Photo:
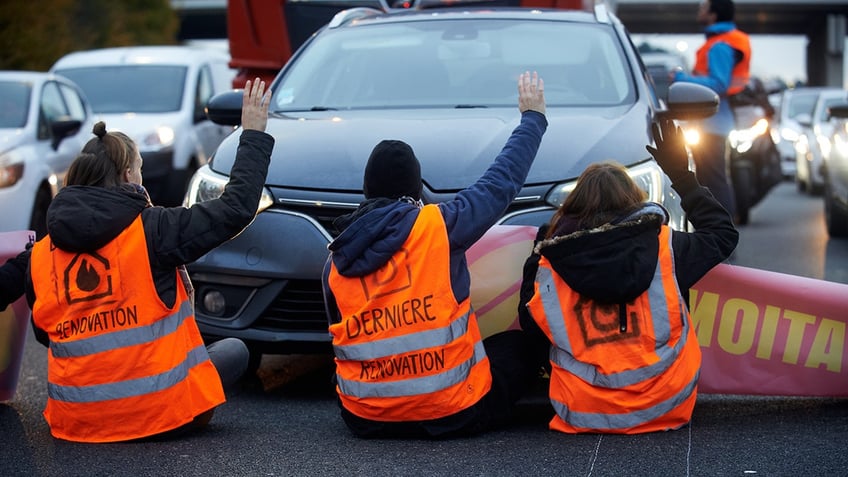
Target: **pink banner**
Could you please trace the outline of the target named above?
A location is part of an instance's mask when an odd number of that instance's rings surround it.
[[[19,375],[26,336],[29,325],[30,311],[23,296],[4,310],[0,310],[0,401],[10,401],[14,396]],[[24,250],[27,243],[34,240],[34,233],[30,231],[0,232],[0,265]]]
[[[848,362],[846,358],[846,323],[848,319],[848,285],[731,265],[722,264],[716,267],[690,290],[690,312],[702,350],[703,360],[699,388],[702,393],[817,396],[848,396]],[[482,333],[487,336],[499,331],[517,327],[517,310],[523,263],[531,251],[536,228],[525,226],[495,226],[467,252],[472,278],[472,302],[477,312]]]

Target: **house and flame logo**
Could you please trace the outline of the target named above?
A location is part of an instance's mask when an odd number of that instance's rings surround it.
[[[640,336],[639,323],[635,312],[628,310],[626,318],[627,326],[625,332],[620,329],[621,321],[619,304],[603,304],[581,297],[575,306],[574,310],[586,347],[591,347],[599,344],[627,340]]]
[[[69,263],[64,272],[64,284],[66,299],[69,304],[91,301],[112,295],[112,279],[109,261],[105,258],[95,253],[79,253]]]
[[[411,287],[411,270],[407,262],[408,250],[402,247],[388,262],[375,272],[369,275],[360,278],[361,285],[366,299],[371,300],[390,295]],[[403,265],[398,265],[400,261]]]

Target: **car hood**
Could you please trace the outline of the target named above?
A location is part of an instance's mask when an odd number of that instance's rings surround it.
[[[326,189],[342,192],[361,191],[363,171],[372,148],[382,139],[400,139],[410,144],[421,163],[422,179],[431,190],[445,192],[461,190],[476,181],[493,161],[520,119],[516,108],[488,108],[469,110],[417,110],[372,111],[330,112],[277,115],[269,119],[266,131],[276,139],[266,185],[282,187]],[[548,128],[527,179],[526,184],[546,184],[574,178],[590,163],[612,159],[627,165],[649,159],[645,146],[651,142],[649,122],[651,111],[639,103],[611,108],[547,108]],[[219,146],[212,163],[213,170],[226,174],[232,168],[240,130],[232,134]]]
[[[0,153],[3,153],[12,150],[28,140],[32,136],[25,134],[26,130],[22,128],[0,128]]]

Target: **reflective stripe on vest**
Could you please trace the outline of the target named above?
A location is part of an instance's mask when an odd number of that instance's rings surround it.
[[[362,398],[373,397],[403,397],[416,395],[450,387],[463,382],[474,365],[482,361],[486,356],[482,342],[478,342],[474,348],[474,354],[470,359],[456,367],[449,369],[439,374],[397,381],[367,382],[355,380],[349,380],[338,377],[338,385],[341,392],[345,394]],[[395,360],[387,359],[386,369],[392,368],[392,373],[386,372],[389,376],[402,365],[395,364]],[[396,359],[402,360],[406,357],[402,356]],[[423,362],[415,365],[427,365]]]
[[[710,36],[707,40],[696,52],[696,61],[693,70],[693,74],[701,76],[705,76],[709,74],[709,51],[713,45],[719,42],[725,43],[742,54],[742,59],[735,64],[732,70],[730,83],[726,92],[720,92],[720,96],[728,96],[740,93],[748,83],[750,79],[750,65],[751,53],[750,40],[747,34],[736,29],[727,32]]]
[[[336,360],[337,391],[343,407],[357,416],[378,421],[411,421],[435,419],[456,413],[477,403],[491,387],[491,373],[476,318],[468,298],[457,303],[450,281],[450,247],[444,220],[437,205],[432,204],[422,207],[406,240],[389,261],[372,274],[360,277],[345,277],[331,264],[327,285],[332,290],[342,320],[330,326]]]
[[[659,246],[657,265],[650,285],[644,293],[626,306],[627,328],[620,329],[618,314],[612,315],[609,309],[618,309],[618,305],[601,305],[581,296],[553,271],[547,258],[543,256],[539,262],[535,285],[536,291],[528,304],[531,315],[552,342],[550,400],[556,412],[550,427],[565,432],[609,432],[636,433],[677,428],[689,421],[696,396],[697,380],[700,364],[700,350],[674,272],[674,261],[671,245],[672,231],[663,225],[658,236]]]
[[[659,403],[652,407],[645,409],[622,414],[589,413],[570,410],[566,404],[552,399],[551,402],[557,415],[570,424],[576,427],[591,429],[597,429],[614,430],[629,429],[667,414],[686,401],[696,389],[699,373],[696,373],[695,377],[679,392],[668,399]]]
[[[96,251],[73,253],[55,247],[49,235],[34,245],[31,257],[31,274],[36,297],[32,312],[33,323],[48,334],[48,398],[44,413],[52,435],[66,440],[86,442],[114,442],[146,437],[180,427],[225,401],[219,375],[210,360],[194,318],[193,309],[183,278],[174,270],[176,296],[173,306],[166,306],[159,296],[153,281],[143,223],[139,214],[132,223],[110,242]]]
[[[166,372],[160,374],[132,380],[86,386],[62,386],[48,383],[48,396],[53,399],[69,402],[86,403],[111,400],[143,395],[167,389],[184,380],[188,375],[189,369],[204,361],[209,359],[208,354],[204,345],[200,345],[189,352],[185,360],[176,367]]]

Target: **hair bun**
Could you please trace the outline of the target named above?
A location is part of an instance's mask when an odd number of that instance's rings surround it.
[[[106,134],[107,133],[105,123],[102,121],[100,121],[95,124],[93,128],[93,132],[98,138],[102,139]]]

